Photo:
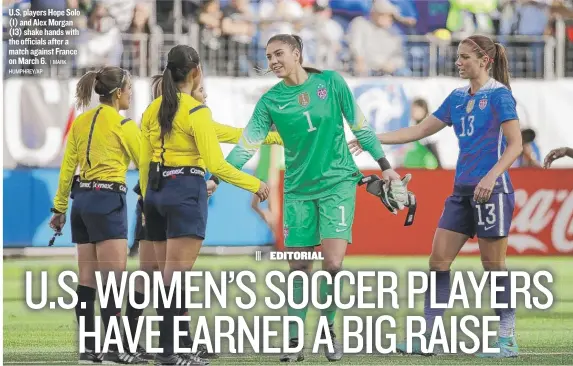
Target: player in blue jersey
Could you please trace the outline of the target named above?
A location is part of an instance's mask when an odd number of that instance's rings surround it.
[[[514,209],[514,199],[513,188],[507,170],[522,152],[522,137],[516,110],[516,103],[509,86],[508,64],[504,48],[487,37],[475,35],[462,41],[458,49],[458,58],[456,62],[461,77],[470,81],[469,85],[454,90],[437,110],[417,125],[387,133],[377,134],[382,144],[401,144],[417,141],[436,133],[446,127],[453,127],[459,142],[460,150],[456,170],[453,194],[446,200],[444,210],[434,237],[430,259],[430,271],[434,271],[436,276],[436,288],[427,290],[424,309],[428,339],[436,317],[443,316],[444,310],[430,307],[430,291],[435,291],[437,303],[448,303],[450,292],[450,266],[461,248],[469,238],[477,234],[483,267],[490,271],[504,271],[508,236]],[[514,334],[515,310],[509,307],[505,309],[495,309],[500,321],[497,343],[501,352],[494,354],[477,354],[483,357],[514,357],[518,355],[518,349]],[[510,277],[502,277],[497,285],[505,289],[499,292],[497,302],[506,304],[510,298]],[[356,142],[352,142],[351,151],[359,154],[361,149]],[[413,353],[422,354],[420,344],[413,344]],[[406,343],[398,345],[398,352],[406,353]],[[492,70],[493,79],[489,74]]]

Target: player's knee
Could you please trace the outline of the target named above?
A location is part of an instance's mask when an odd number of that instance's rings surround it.
[[[453,260],[442,256],[432,254],[430,257],[429,262],[429,269],[433,271],[449,271]]]
[[[322,269],[334,275],[339,272],[342,268],[342,259],[338,260],[336,259],[325,259],[322,264]]]
[[[485,254],[482,253],[481,258],[483,269],[487,271],[502,271],[506,269],[506,264],[504,259],[489,255]]]
[[[289,263],[290,271],[292,272],[297,271],[301,271],[309,273],[312,269],[312,262],[310,261],[290,261]]]

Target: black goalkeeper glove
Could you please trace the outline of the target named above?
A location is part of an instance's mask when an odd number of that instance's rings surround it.
[[[384,206],[393,214],[397,214],[398,210],[408,207],[408,212],[405,224],[405,226],[410,226],[413,222],[417,205],[415,197],[413,193],[407,190],[407,185],[411,179],[411,174],[406,174],[401,181],[393,181],[389,183],[386,182],[375,175],[371,175],[367,177],[363,177],[359,183],[360,186],[366,184],[366,189],[369,193],[379,197]]]

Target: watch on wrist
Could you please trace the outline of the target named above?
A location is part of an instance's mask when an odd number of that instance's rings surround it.
[[[52,208],[49,210],[53,213],[58,214],[63,214],[63,212],[61,212],[55,209],[56,208]]]

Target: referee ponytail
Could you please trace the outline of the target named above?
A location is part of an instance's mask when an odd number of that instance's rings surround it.
[[[158,118],[161,129],[161,136],[162,138],[171,132],[174,118],[179,108],[179,98],[178,94],[183,86],[187,83],[193,83],[193,80],[189,78],[190,73],[199,67],[200,62],[198,53],[194,48],[184,45],[177,45],[169,51],[167,59],[167,65],[161,78],[154,78],[153,85],[154,94],[161,90],[162,99],[158,114]]]
[[[91,104],[92,93],[94,92],[100,96],[99,100],[103,103],[112,103],[114,94],[119,90],[122,90],[127,84],[129,80],[129,72],[118,67],[104,67],[98,71],[89,71],[81,77],[76,86],[76,105],[77,109],[87,108]]]

